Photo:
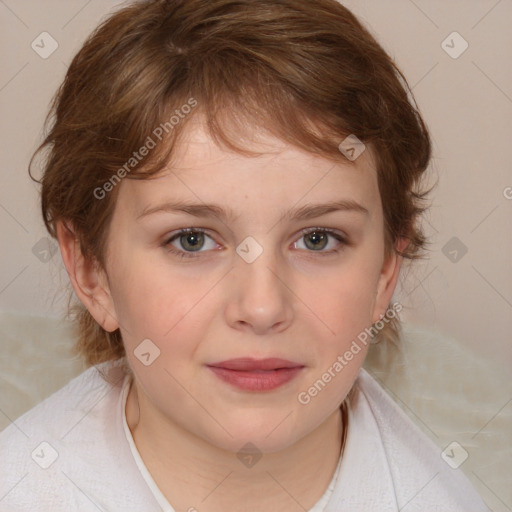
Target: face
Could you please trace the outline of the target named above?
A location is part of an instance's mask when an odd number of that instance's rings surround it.
[[[391,298],[398,272],[395,257],[384,262],[384,233],[383,212],[371,153],[368,148],[355,162],[335,162],[305,152],[269,137],[253,146],[265,154],[250,158],[220,149],[196,123],[170,167],[154,180],[123,180],[110,226],[105,267],[108,280],[109,309],[119,323],[129,363],[135,375],[138,392],[144,394],[160,424],[173,424],[219,447],[236,452],[249,440],[264,453],[284,449],[311,432],[337,410],[352,385],[366,353],[364,345],[337,371],[333,368],[360,333],[383,315]],[[283,363],[268,363],[273,370],[222,367],[219,363],[239,358],[288,360],[289,369],[277,370]],[[307,392],[331,368],[331,379],[315,393]]]

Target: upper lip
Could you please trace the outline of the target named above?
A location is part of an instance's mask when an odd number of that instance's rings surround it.
[[[209,364],[208,366],[218,367],[233,370],[245,371],[262,370],[273,370],[283,368],[288,368],[303,367],[299,363],[279,358],[267,358],[263,359],[245,358],[237,358]]]

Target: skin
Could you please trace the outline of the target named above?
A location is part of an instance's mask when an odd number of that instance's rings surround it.
[[[297,394],[308,389],[348,348],[357,335],[384,315],[393,295],[402,259],[394,254],[385,262],[383,211],[370,147],[357,160],[334,162],[306,152],[269,136],[252,139],[252,148],[264,152],[260,157],[245,157],[217,147],[198,123],[191,125],[173,163],[157,180],[123,180],[108,234],[105,272],[83,258],[72,232],[59,225],[58,231],[61,253],[76,294],[107,332],[120,328],[135,381],[131,387],[126,406],[127,421],[138,450],[158,486],[176,510],[220,511],[307,510],[321,497],[333,475],[339,457],[342,427],[339,406],[352,386],[366,354],[364,348],[305,406],[298,401]],[[204,365],[236,357],[280,357],[305,365],[298,377],[271,392],[242,391],[220,380]],[[233,219],[195,217],[183,212],[157,212],[138,218],[143,211],[176,200],[213,204],[234,210]],[[367,214],[354,210],[337,211],[307,220],[280,220],[280,215],[300,206],[352,199],[367,209]],[[207,232],[198,253],[191,250],[184,235],[165,245],[180,228],[202,228]],[[235,250],[248,235],[254,238],[264,251],[253,263],[246,263]],[[146,338],[160,349],[160,356],[147,367],[136,358],[133,351]],[[327,228],[345,236],[348,243],[341,243],[331,235],[315,249],[312,236],[301,233],[302,228]],[[249,441],[264,455],[251,468],[242,464],[235,454]],[[195,256],[181,258],[169,251],[169,246]]]

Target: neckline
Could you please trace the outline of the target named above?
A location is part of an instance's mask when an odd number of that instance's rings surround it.
[[[135,444],[130,430],[127,424],[126,415],[126,403],[129,391],[133,380],[130,375],[127,375],[123,384],[121,400],[123,430],[132,455],[141,475],[157,502],[164,512],[176,512],[163,494],[154,480],[141,457],[139,452]]]

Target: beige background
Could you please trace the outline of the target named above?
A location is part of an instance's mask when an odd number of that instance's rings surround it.
[[[431,359],[444,357],[438,340],[450,339],[483,365],[478,375],[483,385],[495,383],[495,367],[507,376],[512,369],[512,266],[512,177],[510,155],[512,116],[512,2],[505,0],[343,0],[365,22],[404,71],[435,141],[431,175],[440,181],[424,226],[432,241],[429,261],[418,263],[404,273],[395,297],[405,306],[402,318],[433,336]],[[49,317],[62,315],[65,294],[61,292],[67,280],[58,251],[45,263],[42,251],[48,243],[39,210],[37,186],[29,180],[26,165],[41,139],[43,121],[51,98],[65,74],[67,65],[91,30],[118,2],[107,0],[0,0],[0,40],[3,58],[0,65],[0,144],[1,148],[0,227],[1,238],[0,267],[0,313]],[[512,391],[496,385],[486,406],[480,401],[481,423],[496,424],[512,412]],[[500,470],[486,474],[481,482],[471,479],[495,510],[512,510],[512,495],[499,487]],[[30,46],[46,30],[59,46],[46,60],[40,57]],[[27,353],[18,350],[14,365],[3,352],[4,363],[22,371]],[[501,426],[503,449],[510,461],[510,424]],[[467,373],[456,358],[441,371]],[[455,59],[447,53],[459,51],[466,40],[469,48]],[[16,347],[23,339],[9,338],[10,345]],[[5,350],[8,340],[3,334],[0,343]],[[25,408],[12,410],[21,413],[33,403],[28,400]],[[16,332],[29,336],[17,323]],[[485,467],[485,450],[479,453]],[[417,339],[430,343],[427,335]],[[52,333],[53,324],[42,332]],[[471,398],[463,407],[472,408]],[[440,379],[435,370],[431,380]]]

